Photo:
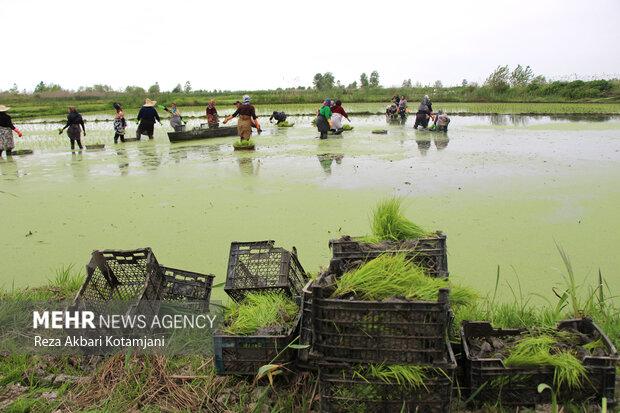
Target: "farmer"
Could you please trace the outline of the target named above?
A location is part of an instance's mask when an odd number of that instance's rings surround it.
[[[393,121],[397,119],[398,113],[398,107],[393,102],[391,105],[386,108],[386,117],[387,121]]]
[[[61,130],[60,128],[59,134],[62,134],[65,129],[67,129],[67,134],[70,140],[71,151],[75,149],[75,143],[77,143],[80,150],[84,148],[81,142],[81,132],[82,130],[85,137],[86,135],[85,127],[83,119],[81,115],[73,105],[68,108],[67,122],[65,126]]]
[[[447,132],[448,130],[448,125],[450,122],[450,118],[441,110],[439,110],[436,117],[435,116],[434,125],[436,130],[439,131]]]
[[[137,116],[138,126],[136,133],[136,137],[139,141],[141,139],[141,135],[147,135],[149,139],[153,139],[154,130],[154,126],[156,121],[161,125],[161,121],[159,115],[155,109],[156,101],[153,101],[146,97],[144,105],[141,107]]]
[[[250,98],[248,95],[244,95],[242,101],[235,112],[231,115],[227,116],[223,122],[225,124],[233,118],[239,117],[237,125],[238,134],[241,140],[250,140],[252,133],[252,126],[255,125],[260,134],[261,130],[257,115],[256,115],[254,106],[250,102]]]
[[[334,105],[331,109],[332,113],[332,123],[331,127],[335,132],[335,134],[341,134],[343,126],[342,127],[343,119],[347,119],[347,121],[351,122],[349,118],[347,113],[342,106],[341,100],[336,100]]]
[[[116,112],[113,125],[115,133],[114,138],[114,144],[118,143],[119,138],[121,142],[125,142],[125,130],[127,125],[121,105],[118,103],[114,103],[113,106],[115,108]]]
[[[408,110],[407,105],[407,101],[405,97],[401,96],[399,100],[398,107],[398,112],[403,122],[406,120]]]
[[[317,114],[317,123],[316,121],[317,128],[320,133],[320,139],[327,139],[327,135],[329,130],[331,126],[330,124],[332,115],[331,106],[331,99],[327,98],[323,101],[323,106],[319,110]]]
[[[14,131],[19,137],[23,137],[21,131],[14,126],[11,117],[7,112],[11,108],[0,104],[0,157],[3,151],[6,151],[7,156],[11,156],[14,147],[13,134]]]
[[[175,130],[173,131],[178,132],[182,131],[183,124],[181,114],[177,107],[176,103],[173,102],[170,108],[163,108],[168,112],[169,112],[171,116],[170,119],[170,126]]]
[[[424,128],[428,127],[429,120],[432,116],[432,104],[428,95],[425,95],[422,101],[419,106],[414,125],[414,129],[417,129],[420,125]]]
[[[219,117],[215,104],[216,103],[214,99],[210,99],[208,103],[206,110],[206,114],[208,126],[210,128],[215,128],[219,127]]]
[[[277,122],[276,123],[276,125],[278,125],[286,121],[287,117],[287,115],[283,112],[273,111],[272,115],[270,116],[269,121],[270,123],[274,118]]]

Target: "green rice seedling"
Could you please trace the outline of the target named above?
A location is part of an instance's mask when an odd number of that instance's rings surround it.
[[[342,126],[342,130],[345,131],[349,131],[353,130],[354,127],[348,124],[346,124]]]
[[[282,127],[292,127],[296,124],[294,122],[282,121],[284,122],[277,123],[277,125],[275,126]]]
[[[586,368],[574,355],[566,351],[561,351],[552,355],[550,361],[554,368],[554,383],[557,389],[561,389],[564,385],[572,389],[581,387],[582,381],[586,376]]]
[[[255,142],[251,139],[247,139],[249,140],[237,140],[233,143],[233,147],[236,149],[250,149],[255,147]]]
[[[591,353],[595,350],[598,349],[605,349],[605,345],[602,339],[600,337],[599,339],[589,342],[582,346],[586,350]]]
[[[422,228],[405,217],[401,212],[402,200],[398,198],[391,198],[379,202],[372,213],[371,228],[372,236],[379,241],[387,240],[392,241],[400,241],[408,239],[416,239],[429,235]]]
[[[430,277],[426,274],[425,270],[408,260],[404,254],[383,254],[376,258],[366,263],[354,270],[346,273],[336,282],[336,290],[332,296],[336,297],[351,293],[360,299],[369,300],[382,300],[397,297],[402,297],[413,300],[436,301],[438,296],[439,288],[450,288],[455,293],[450,296],[451,303],[455,306],[467,305],[473,302],[478,297],[472,289],[451,284],[447,279]]]
[[[224,317],[226,326],[224,331],[231,334],[248,335],[257,332],[258,330],[270,327],[278,327],[291,325],[298,311],[298,307],[295,301],[281,293],[275,293],[248,293],[243,301],[239,303],[234,303],[229,307],[225,311]]]
[[[402,365],[398,364],[392,365],[376,365],[370,364],[367,369],[367,375],[379,380],[387,384],[395,384],[412,388],[417,389],[422,387],[426,388],[425,383],[428,379],[427,372],[429,368],[416,365]]]

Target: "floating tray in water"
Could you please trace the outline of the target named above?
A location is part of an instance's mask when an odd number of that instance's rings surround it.
[[[92,144],[88,145],[87,143],[86,148],[86,149],[91,150],[98,150],[103,149],[105,148],[105,144]]]
[[[125,142],[131,142],[138,141],[138,139],[136,138],[125,138]]]
[[[245,151],[254,150],[255,150],[255,145],[249,145],[245,146],[233,146],[234,150],[239,151],[247,150]]]
[[[33,150],[27,149],[22,149],[20,150],[16,150],[12,151],[12,155],[15,156],[28,155],[33,154]]]
[[[372,133],[375,134],[386,134],[389,132],[386,130],[372,130]]]

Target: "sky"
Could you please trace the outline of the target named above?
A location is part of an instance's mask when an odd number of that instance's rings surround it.
[[[314,73],[330,71],[345,85],[359,78],[360,73],[378,70],[383,86],[400,85],[405,78],[428,85],[440,79],[444,85],[457,85],[464,79],[481,83],[497,65],[530,65],[535,73],[556,79],[620,77],[620,0],[505,0],[446,0],[430,2],[392,0],[388,2],[277,0],[242,1],[179,0],[175,1],[109,0],[0,0],[4,41],[4,57],[0,72],[0,90],[9,89],[15,82],[19,89],[32,90],[39,81],[55,83],[69,89],[95,84],[107,84],[118,89],[130,85],[146,87],[158,81],[163,91],[189,80],[194,89],[249,90],[311,85]]]

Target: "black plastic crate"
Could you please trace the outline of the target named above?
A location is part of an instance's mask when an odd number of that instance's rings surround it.
[[[418,265],[427,270],[429,275],[436,277],[448,277],[449,274],[448,269],[446,235],[438,231],[435,235],[418,239],[402,241],[385,241],[379,244],[371,244],[363,242],[349,236],[344,236],[339,239],[329,240],[329,246],[332,251],[333,258],[342,260],[345,266],[354,261],[358,261],[365,262],[375,258],[384,253],[403,253]]]
[[[360,366],[343,363],[319,363],[320,403],[322,413],[355,413],[359,412],[376,413],[399,413],[403,412],[412,413],[438,413],[449,412],[452,398],[452,391],[454,376],[457,365],[449,345],[444,349],[446,362],[429,366],[433,370],[429,370],[423,387],[416,388],[412,386],[390,383],[371,377],[361,377],[355,373]]]
[[[431,364],[445,361],[445,343],[447,339],[447,330],[451,322],[451,316],[449,302],[449,289],[440,289],[437,302],[401,300],[367,301],[330,298],[335,286],[323,286],[316,282],[312,289],[312,323],[313,327],[312,352],[324,360],[360,363],[366,362],[379,363],[401,363]]]
[[[214,356],[216,372],[221,375],[256,375],[261,366],[274,363],[281,364],[289,364],[295,362],[296,350],[287,347],[298,337],[300,317],[298,316],[292,328],[285,335],[263,336],[253,336],[227,335],[218,330],[214,335]]]
[[[164,275],[164,288],[162,298],[165,301],[177,303],[189,303],[195,309],[205,311],[209,310],[210,299],[213,281],[215,276],[211,274],[204,274],[163,266],[161,268]]]
[[[504,406],[532,406],[538,404],[547,404],[551,402],[550,391],[538,393],[537,386],[543,382],[553,386],[554,370],[552,366],[526,367],[506,367],[500,358],[477,358],[472,356],[468,342],[472,338],[517,336],[524,330],[514,329],[494,329],[489,322],[463,322],[461,329],[461,337],[464,355],[463,359],[466,384],[469,388],[473,404],[498,403]],[[562,403],[571,401],[575,403],[599,403],[603,397],[607,398],[609,406],[615,404],[614,392],[618,359],[617,351],[609,339],[599,327],[589,319],[576,319],[559,322],[557,330],[573,329],[585,334],[597,334],[602,340],[610,356],[586,356],[582,362],[587,371],[587,378],[580,389],[561,389],[558,395],[558,401]]]
[[[297,257],[295,249],[291,252],[279,247],[275,247],[274,241],[259,241],[257,242],[235,242],[231,243],[226,282],[224,290],[234,301],[241,301],[248,292],[280,291],[290,296],[299,297],[307,280],[306,274]]]
[[[82,310],[89,310],[99,314],[109,309],[109,302],[115,302],[115,308],[122,308],[126,314],[143,314],[149,316],[157,314],[159,307],[158,301],[161,300],[164,289],[164,276],[160,266],[150,248],[143,248],[134,250],[102,250],[93,252],[89,263],[86,267],[86,279],[73,303],[72,308]]]

